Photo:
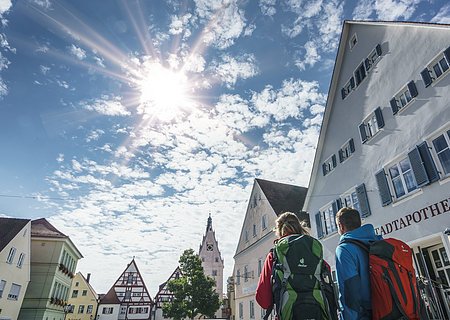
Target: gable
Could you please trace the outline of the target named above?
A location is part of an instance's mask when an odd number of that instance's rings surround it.
[[[173,294],[168,288],[168,282],[172,280],[178,279],[181,275],[181,270],[178,266],[171,275],[167,280],[167,281],[162,284],[159,286],[159,290],[156,296],[155,295],[155,300],[156,308],[162,308],[163,303],[164,303],[172,300]]]

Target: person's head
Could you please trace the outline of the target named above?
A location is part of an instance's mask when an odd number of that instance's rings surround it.
[[[309,234],[308,229],[307,231],[306,223],[300,221],[297,216],[293,213],[289,212],[285,212],[279,216],[276,220],[276,225],[275,230],[278,238],[293,234]]]
[[[343,234],[349,231],[351,231],[360,227],[361,225],[361,220],[359,212],[356,209],[348,207],[344,207],[339,210],[336,215],[336,222],[338,229],[339,234]]]

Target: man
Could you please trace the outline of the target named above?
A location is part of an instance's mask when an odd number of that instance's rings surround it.
[[[339,291],[339,302],[341,313],[341,318],[345,320],[371,320],[371,312],[370,281],[369,275],[368,254],[364,249],[353,243],[345,242],[346,239],[353,239],[358,240],[366,244],[370,242],[381,239],[381,236],[376,235],[372,224],[368,224],[361,226],[361,220],[359,212],[352,208],[345,207],[339,210],[336,216],[336,223],[338,227],[338,231],[341,236],[339,244],[336,250],[336,268]]]

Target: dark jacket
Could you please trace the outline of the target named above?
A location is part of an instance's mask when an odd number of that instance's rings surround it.
[[[381,236],[376,235],[372,224],[366,224],[356,229],[343,234],[340,239],[340,243],[336,249],[336,269],[339,291],[339,301],[341,312],[341,318],[345,320],[355,320],[370,319],[371,315],[371,307],[370,284],[368,260],[368,254],[363,249],[352,243],[342,243],[346,239],[357,239],[367,244],[370,241],[381,240]]]

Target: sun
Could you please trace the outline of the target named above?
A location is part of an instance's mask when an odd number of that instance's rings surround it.
[[[185,74],[164,67],[157,63],[153,63],[145,68],[142,72],[142,78],[139,82],[140,98],[140,103],[143,107],[145,113],[157,118],[162,121],[169,121],[176,117],[183,110],[187,108],[191,105],[191,101],[188,95],[189,88],[188,84],[188,80]]]

